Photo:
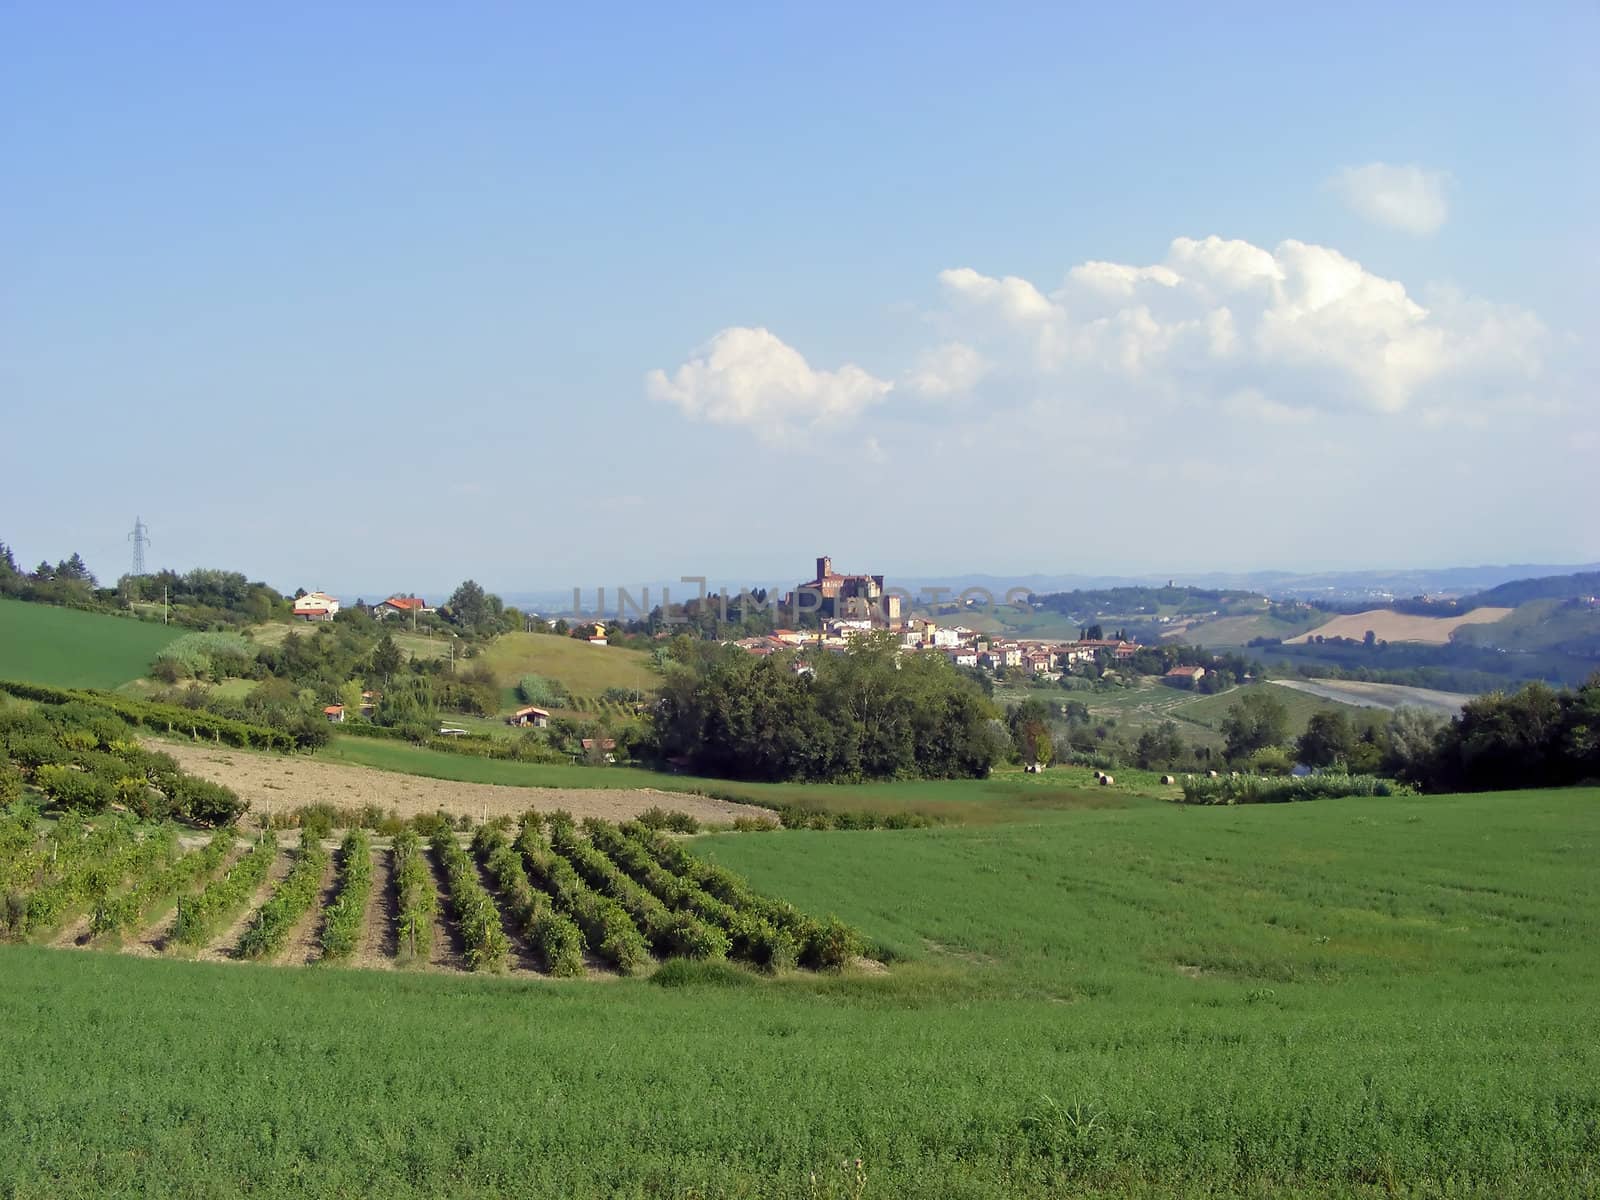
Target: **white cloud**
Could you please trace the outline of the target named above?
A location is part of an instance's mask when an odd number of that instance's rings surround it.
[[[1148,266],[1090,262],[1070,271],[1062,288],[1047,296],[1023,279],[992,279],[968,268],[939,275],[951,301],[950,332],[976,342],[994,363],[991,374],[1047,382],[1056,394],[1135,395],[1144,399],[1219,405],[1228,411],[1282,421],[1314,409],[1362,409],[1391,413],[1422,405],[1444,405],[1463,414],[1526,386],[1540,371],[1546,339],[1541,321],[1531,313],[1443,292],[1420,304],[1400,282],[1376,275],[1334,249],[1290,240],[1269,251],[1242,241],[1176,238],[1163,262]]]
[[[764,438],[773,439],[798,430],[848,423],[864,409],[882,399],[894,386],[849,363],[834,371],[812,369],[801,354],[765,328],[730,327],[718,333],[670,376],[660,369],[647,374],[647,391],[655,399],[673,404],[691,418],[718,424],[747,427]]]
[[[929,398],[940,399],[959,397],[969,393],[989,370],[989,364],[983,355],[966,343],[954,341],[944,343],[924,353],[913,370],[907,374],[904,382],[907,388]]]
[[[1364,166],[1343,168],[1329,180],[1329,184],[1340,196],[1347,207],[1368,221],[1404,232],[1423,235],[1432,234],[1442,227],[1449,215],[1448,192],[1452,179],[1448,173],[1411,165],[1399,166],[1375,162]]]

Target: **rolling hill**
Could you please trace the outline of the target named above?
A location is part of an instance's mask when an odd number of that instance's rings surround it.
[[[156,654],[186,630],[126,618],[11,600],[0,600],[0,678],[59,686],[113,688],[146,674]]]
[[[591,696],[613,687],[649,692],[655,687],[656,676],[645,652],[620,647],[591,645],[586,641],[548,634],[515,632],[499,635],[476,660],[490,665],[501,688],[512,689],[523,675],[536,674],[557,681],[573,694]]]

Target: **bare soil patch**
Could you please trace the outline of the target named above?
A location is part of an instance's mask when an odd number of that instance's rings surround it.
[[[433,935],[428,964],[429,969],[459,971],[466,971],[465,947],[445,883],[443,869],[430,848],[423,854],[432,876],[436,894]]]
[[[276,961],[286,965],[305,965],[317,961],[321,956],[320,940],[325,909],[333,898],[336,890],[336,866],[331,855],[322,877],[318,899],[309,912],[305,914],[290,933],[283,950]]]
[[[706,822],[730,822],[739,816],[771,820],[769,810],[693,794],[650,789],[521,787],[442,780],[323,761],[304,755],[280,755],[233,750],[223,747],[173,741],[150,741],[150,747],[172,755],[187,772],[229,786],[250,803],[252,813],[287,811],[311,802],[327,802],[343,808],[374,804],[405,817],[439,811],[481,819],[520,814],[532,807],[544,811],[563,808],[579,819],[590,816],[615,821],[631,820],[653,806],[682,811]]]
[[[362,941],[353,958],[352,965],[366,969],[393,969],[398,951],[397,932],[398,907],[392,880],[392,850],[374,848],[372,887],[364,917]]]
[[[1285,640],[1285,644],[1301,644],[1316,636],[1362,639],[1370,629],[1378,640],[1442,645],[1449,642],[1451,633],[1462,626],[1497,622],[1511,614],[1514,609],[1503,607],[1481,607],[1456,617],[1430,617],[1405,614],[1383,609],[1339,616],[1308,632]]]

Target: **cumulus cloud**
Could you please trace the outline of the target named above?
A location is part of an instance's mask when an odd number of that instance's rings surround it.
[[[1423,235],[1432,234],[1442,227],[1449,215],[1448,194],[1451,178],[1448,173],[1411,165],[1399,166],[1377,162],[1358,167],[1345,167],[1328,182],[1349,209],[1370,222],[1409,233]]]
[[[793,348],[765,328],[730,327],[718,333],[670,376],[660,369],[648,373],[645,386],[653,399],[673,404],[691,418],[724,425],[745,427],[770,440],[801,430],[849,423],[866,408],[882,399],[894,386],[851,363],[832,371],[815,369]]]
[[[904,381],[907,388],[925,397],[936,399],[954,398],[966,395],[977,385],[989,369],[989,364],[982,354],[971,346],[959,341],[950,341],[923,353],[914,369],[907,374]]]
[[[1310,410],[1338,408],[1397,413],[1417,404],[1471,406],[1532,379],[1539,372],[1545,340],[1544,328],[1533,314],[1444,292],[1423,305],[1400,282],[1376,275],[1334,249],[1290,240],[1269,251],[1245,241],[1176,238],[1162,263],[1143,266],[1091,261],[1070,270],[1061,289],[1047,294],[1024,279],[987,277],[969,267],[940,273],[954,327],[1011,367],[1012,374],[1080,385],[1055,390],[1078,394],[1126,384],[1148,398],[1177,398],[1276,421],[1299,420]]]

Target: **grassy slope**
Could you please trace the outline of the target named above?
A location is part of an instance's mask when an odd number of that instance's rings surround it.
[[[1327,710],[1341,710],[1352,722],[1361,723],[1374,719],[1372,711],[1280,687],[1267,683],[1253,683],[1240,686],[1219,695],[1199,697],[1173,710],[1175,716],[1184,721],[1218,731],[1232,706],[1251,693],[1264,693],[1281,704],[1287,712],[1289,733],[1292,738],[1303,732],[1311,716],[1317,712]]]
[[[1116,731],[1134,740],[1145,729],[1158,727],[1164,720],[1173,720],[1187,743],[1220,748],[1223,744],[1220,728],[1229,708],[1250,692],[1264,690],[1288,709],[1290,737],[1298,737],[1314,712],[1327,709],[1343,711],[1352,722],[1363,723],[1374,718],[1370,710],[1262,683],[1242,685],[1215,696],[1205,696],[1186,689],[1175,689],[1152,679],[1144,686],[1098,692],[1045,689],[997,689],[996,700],[1005,705],[1036,697],[1053,706],[1074,701],[1085,703],[1097,721],[1115,720]]]
[[[184,632],[177,628],[146,623],[132,619],[10,600],[0,600],[0,677],[52,685],[112,688],[145,674],[157,652]]]
[[[982,830],[721,836],[699,842],[705,853],[814,910],[834,909],[912,957],[884,979],[787,980],[746,986],[534,983],[145,961],[110,955],[1,947],[0,1176],[17,1199],[72,1194],[815,1196],[851,1195],[859,1156],[869,1196],[942,1197],[1160,1194],[1435,1195],[1585,1195],[1599,1184],[1600,1045],[1590,1034],[1600,1011],[1600,899],[1591,865],[1600,844],[1600,791],[1201,810],[1149,805]]]
[[[1559,600],[1536,600],[1521,605],[1500,621],[1482,625],[1461,627],[1454,639],[1467,644],[1517,651],[1535,651],[1566,648],[1571,652],[1600,656],[1600,608],[1571,606]]]
[[[545,634],[509,633],[498,636],[478,659],[490,665],[502,687],[511,688],[526,674],[537,674],[559,681],[574,693],[594,695],[609,687],[650,690],[657,680],[644,653],[626,648],[593,646],[584,641]]]

